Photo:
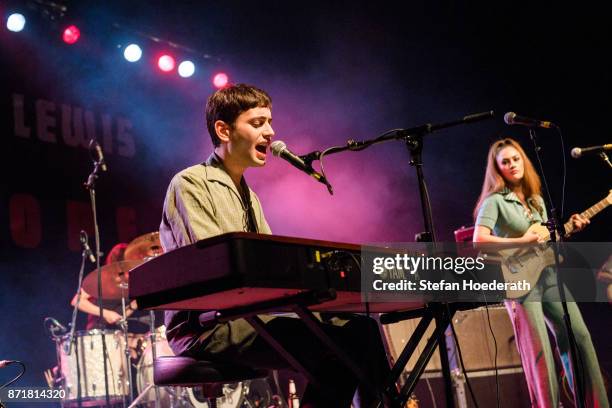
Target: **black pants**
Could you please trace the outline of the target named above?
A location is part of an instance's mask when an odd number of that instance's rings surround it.
[[[302,401],[303,406],[333,408],[349,407],[358,385],[358,380],[348,368],[329,350],[320,341],[306,326],[300,319],[286,317],[274,317],[266,315],[261,317],[267,329],[301,364],[307,368],[320,383],[322,388],[307,385]],[[282,369],[291,368],[286,360],[262,338],[250,324],[242,318],[231,322],[217,325],[211,334],[190,348],[186,354],[197,359],[238,363],[261,369]],[[334,319],[333,323],[321,323],[323,329],[336,343],[365,373],[371,383],[376,387],[380,387],[389,373],[389,366],[380,337],[380,332],[375,321],[367,317],[354,315],[347,320]],[[359,387],[359,396],[362,406],[367,406],[380,397],[376,394],[363,387]]]

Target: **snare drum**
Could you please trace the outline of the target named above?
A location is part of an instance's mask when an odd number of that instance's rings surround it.
[[[67,335],[57,341],[56,348],[61,372],[63,379],[62,384],[65,391],[64,406],[69,406],[71,402],[77,403],[79,390],[78,384],[80,383],[80,394],[82,406],[90,406],[105,400],[106,396],[102,340],[102,330],[95,329],[86,331],[76,331],[71,349]],[[121,331],[104,330],[107,355],[106,359],[108,378],[108,393],[114,403],[120,402],[128,393],[129,382],[127,378],[126,364],[124,351],[125,347],[125,340]],[[77,377],[77,363],[79,372]],[[80,376],[80,381],[76,379]]]

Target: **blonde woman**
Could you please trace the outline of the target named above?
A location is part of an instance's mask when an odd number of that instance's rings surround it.
[[[486,171],[482,191],[474,211],[475,223],[473,242],[498,243],[526,243],[539,241],[537,234],[527,231],[530,225],[548,220],[542,195],[540,179],[531,162],[518,142],[508,138],[493,143],[489,150]],[[573,384],[569,347],[556,279],[552,269],[545,269],[533,291],[525,297],[516,301],[505,301],[513,326],[516,340],[527,382],[533,407],[559,407],[559,389],[552,351],[546,327],[552,331],[564,370],[572,388]],[[566,291],[572,327],[578,346],[587,407],[609,407],[601,373],[595,350],[579,309],[570,294]],[[575,213],[571,218],[577,231],[583,229],[590,221]]]

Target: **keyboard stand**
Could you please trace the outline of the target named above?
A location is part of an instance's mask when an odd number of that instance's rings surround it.
[[[226,322],[240,318],[247,320],[262,337],[297,371],[304,375],[309,383],[324,389],[326,385],[319,383],[321,382],[276,339],[266,329],[265,324],[257,315],[281,311],[290,311],[297,314],[300,319],[308,328],[358,379],[361,385],[366,387],[375,394],[381,393],[367,377],[367,375],[333,339],[328,336],[322,328],[320,322],[307,307],[334,299],[336,295],[334,288],[323,291],[307,291],[287,297],[219,311],[201,313],[200,318],[201,323],[213,321],[220,323]],[[395,404],[397,400],[397,390],[393,387],[389,387],[384,391],[388,396],[387,400],[393,402],[392,407],[401,407]]]

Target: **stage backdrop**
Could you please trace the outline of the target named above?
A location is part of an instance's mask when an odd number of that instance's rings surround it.
[[[109,169],[95,183],[102,251],[158,229],[164,194],[171,176],[182,168],[203,161],[212,150],[202,114],[207,96],[214,91],[210,79],[216,70],[226,70],[233,82],[254,83],[272,95],[275,135],[299,154],[355,140],[372,138],[388,130],[457,119],[466,114],[494,109],[499,115],[492,121],[446,130],[426,138],[423,160],[439,239],[452,240],[453,229],[472,223],[471,212],[480,190],[488,145],[499,136],[515,136],[533,156],[526,129],[505,127],[500,117],[509,110],[559,122],[564,130],[566,155],[570,147],[609,143],[609,127],[598,121],[609,113],[609,66],[596,58],[608,51],[603,41],[606,24],[592,23],[597,14],[577,13],[573,8],[555,13],[575,19],[582,30],[564,32],[563,18],[521,19],[506,10],[457,9],[441,6],[380,9],[369,4],[315,2],[302,11],[284,3],[274,10],[245,5],[237,12],[230,7],[212,6],[140,7],[141,17],[129,13],[135,28],[146,27],[169,39],[176,35],[193,46],[223,57],[222,62],[204,64],[189,81],[157,72],[149,59],[132,65],[123,60],[117,45],[127,40],[109,27],[126,9],[117,1],[114,9],[91,4],[82,17],[87,33],[75,46],[67,46],[41,28],[17,34],[0,30],[0,279],[0,359],[17,359],[27,364],[28,372],[19,385],[44,385],[42,371],[56,364],[54,346],[43,327],[43,319],[50,315],[67,325],[71,311],[69,302],[75,291],[80,260],[79,231],[83,228],[93,238],[92,217],[88,192],[82,187],[93,166],[87,146],[92,137],[101,144]],[[402,142],[394,142],[365,151],[327,157],[325,170],[336,191],[334,196],[307,176],[272,156],[264,169],[247,171],[247,180],[261,198],[270,225],[276,234],[351,242],[410,241],[423,229],[416,177]],[[610,188],[610,172],[599,160],[568,160],[566,215],[583,210],[605,196]],[[537,131],[555,203],[561,198],[561,147],[555,131]],[[599,215],[579,239],[587,241],[610,240],[610,210]]]

